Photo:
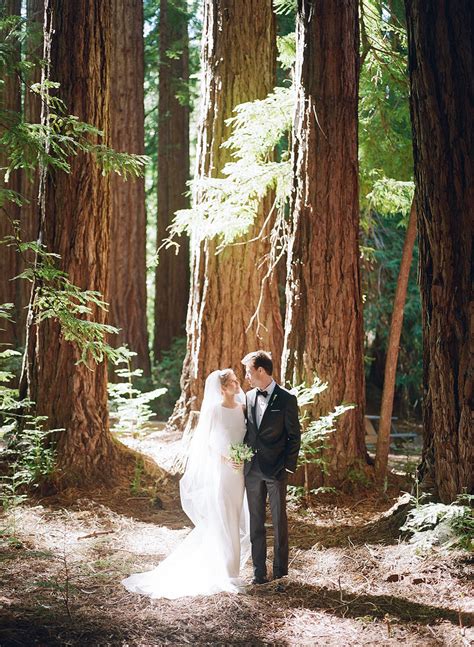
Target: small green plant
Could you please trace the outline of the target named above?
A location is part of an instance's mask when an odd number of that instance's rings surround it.
[[[7,533],[13,540],[16,536],[16,509],[26,498],[31,489],[37,486],[53,472],[55,461],[55,452],[54,447],[48,447],[45,442],[47,436],[60,430],[44,430],[42,426],[45,417],[22,416],[28,418],[20,435],[16,436],[14,432],[19,419],[15,420],[15,428],[10,423],[0,428],[0,433],[7,444],[2,454],[8,462],[8,472],[0,478],[0,502],[5,513],[10,513],[9,519],[11,526]],[[25,424],[24,418],[21,424]],[[2,431],[6,428],[7,432]]]
[[[153,369],[153,379],[155,384],[160,387],[166,388],[167,392],[158,400],[155,411],[161,420],[167,419],[173,411],[174,406],[179,397],[181,392],[180,381],[183,363],[186,352],[186,337],[180,337],[174,339],[169,350],[163,351],[161,358]]]
[[[307,496],[307,493],[304,486],[294,486],[290,485],[287,487],[287,491],[289,499],[298,502],[302,499]],[[310,489],[308,494],[316,496],[321,494],[336,493],[337,491],[335,487],[329,486],[321,486],[319,487]]]
[[[354,466],[349,469],[347,473],[347,477],[348,481],[360,486],[367,487],[371,484],[370,480],[364,470],[357,467],[358,466]],[[383,485],[386,487],[386,484]]]
[[[58,430],[44,430],[44,424],[47,418],[39,416],[32,416],[27,413],[31,403],[28,399],[19,399],[18,390],[9,386],[14,376],[11,370],[12,365],[21,355],[18,351],[4,347],[0,352],[0,437],[4,445],[2,457],[7,463],[7,473],[0,478],[0,502],[5,512],[13,512],[11,519],[13,526],[11,534],[14,539],[16,532],[14,511],[25,499],[29,490],[37,485],[52,472],[54,465],[54,448],[45,444],[46,437]],[[0,304],[0,321],[9,319],[12,304]]]
[[[303,466],[305,478],[303,492],[309,506],[311,494],[317,494],[334,489],[325,487],[310,489],[309,465],[315,465],[320,469],[322,474],[328,474],[327,460],[323,451],[328,447],[327,442],[328,436],[335,432],[335,420],[346,412],[354,407],[354,405],[337,405],[334,410],[325,416],[312,420],[310,415],[309,409],[317,395],[327,389],[328,384],[321,381],[316,374],[313,378],[313,383],[309,386],[305,383],[300,384],[291,391],[296,395],[301,414],[300,423],[303,430],[301,437],[301,442],[298,463]]]
[[[167,388],[160,388],[147,392],[142,392],[134,386],[133,380],[141,377],[144,372],[140,369],[131,370],[131,358],[137,354],[122,346],[117,364],[126,364],[126,368],[120,368],[114,371],[122,381],[108,384],[109,400],[109,406],[115,420],[111,430],[120,433],[131,433],[135,439],[143,431],[147,423],[154,414],[149,404],[166,393]]]
[[[144,466],[142,458],[137,458],[135,463],[134,474],[130,487],[131,493],[136,496],[142,493],[141,481],[144,471]]]
[[[455,547],[461,547],[470,551],[474,550],[474,513],[473,509],[474,495],[461,495],[452,504],[432,503],[420,504],[414,497],[413,502],[417,505],[409,513],[406,521],[401,530],[411,534],[410,541],[419,551],[429,550],[434,546],[441,546],[446,548]]]

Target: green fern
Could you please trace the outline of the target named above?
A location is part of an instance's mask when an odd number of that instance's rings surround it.
[[[271,188],[275,194],[275,210],[283,217],[292,187],[292,170],[288,155],[284,154],[278,162],[273,159],[275,149],[291,132],[294,101],[294,88],[276,88],[266,99],[245,103],[236,107],[234,116],[226,121],[232,128],[231,135],[222,146],[231,150],[233,161],[225,165],[222,178],[202,178],[191,183],[192,194],[199,197],[191,209],[178,211],[171,230],[172,237],[185,231],[196,240],[219,237],[223,245],[229,244],[247,232],[255,220],[261,201]]]
[[[35,95],[42,103],[45,116],[41,124],[27,122],[22,113],[7,110],[0,105],[0,122],[2,126],[0,137],[3,165],[0,169],[4,181],[0,190],[0,209],[11,202],[21,206],[26,203],[24,197],[5,186],[12,172],[21,168],[26,176],[39,168],[70,173],[72,158],[81,153],[90,154],[105,173],[115,172],[126,178],[142,175],[149,158],[145,156],[118,152],[103,144],[103,132],[67,113],[67,107],[58,95],[59,83],[47,79],[29,86],[26,80],[32,69],[44,62],[32,59],[17,61],[18,47],[24,39],[31,36],[29,22],[16,16],[4,16],[0,11],[0,32],[3,38],[0,48],[0,76],[2,80],[14,74],[24,84],[24,91]],[[21,242],[18,223],[11,223],[17,231],[0,242],[15,247],[27,260],[35,258],[17,278],[31,282],[34,292],[31,308],[37,325],[48,319],[55,319],[60,325],[65,339],[75,344],[80,350],[79,363],[100,362],[106,357],[116,362],[122,358],[121,352],[113,348],[105,341],[108,335],[119,332],[116,328],[94,320],[95,312],[107,310],[107,305],[99,293],[91,290],[82,290],[71,282],[66,274],[57,268],[58,256],[36,242]]]
[[[289,15],[295,13],[297,10],[297,0],[273,0],[273,5],[275,13],[283,15]]]

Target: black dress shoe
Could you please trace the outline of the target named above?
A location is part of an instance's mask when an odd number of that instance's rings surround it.
[[[286,591],[286,587],[285,583],[281,581],[281,578],[286,577],[282,575],[276,575],[272,578],[276,583],[274,589],[275,592],[279,593],[283,593]]]
[[[255,585],[260,585],[268,583],[270,581],[265,577],[254,577],[253,581],[252,579],[252,584]]]

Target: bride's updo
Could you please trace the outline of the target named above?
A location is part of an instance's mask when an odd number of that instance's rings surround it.
[[[233,375],[233,370],[229,368],[220,371],[219,374],[220,383],[222,387],[226,386]]]

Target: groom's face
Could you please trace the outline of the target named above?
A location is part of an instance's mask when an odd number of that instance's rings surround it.
[[[256,368],[251,364],[247,364],[245,376],[248,381],[252,387],[260,388],[262,389],[266,387],[271,379],[271,378],[262,367]]]

